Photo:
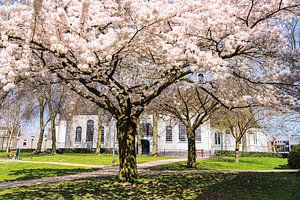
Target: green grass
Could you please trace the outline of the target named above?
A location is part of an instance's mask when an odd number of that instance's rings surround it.
[[[288,169],[287,163],[287,159],[283,158],[261,157],[244,157],[240,158],[240,162],[239,163],[235,163],[233,157],[227,157],[223,158],[213,158],[206,160],[198,160],[196,165],[197,169],[206,170],[263,170],[284,169]],[[178,162],[180,163],[175,163],[164,165],[159,166],[151,167],[151,169],[160,170],[182,170],[186,169],[186,162]]]
[[[4,181],[21,180],[35,179],[39,178],[48,177],[59,176],[79,173],[84,172],[92,171],[94,169],[88,168],[83,168],[71,166],[54,165],[44,164],[19,163],[15,162],[0,162],[0,182]]]
[[[64,154],[58,154],[54,155],[48,154],[33,155],[29,154],[21,155],[21,160],[33,161],[52,162],[61,162],[79,164],[101,165],[111,165],[112,163],[112,155],[108,154],[94,155],[96,154],[83,154],[68,153]],[[149,162],[151,161],[162,160],[170,158],[171,157],[155,156],[146,156],[142,155],[144,156],[137,156],[137,162],[140,163]],[[117,165],[119,161],[118,155],[115,155],[116,163]]]
[[[0,158],[5,158],[7,154],[6,153],[6,152],[1,151],[0,154]]]
[[[212,199],[216,200],[220,199],[225,200],[246,199],[275,200],[289,200],[300,199],[300,195],[299,191],[300,185],[300,177],[297,177],[295,173],[291,174],[283,173],[244,173],[234,174],[208,173],[206,174],[180,175],[153,175],[143,176],[135,183],[131,185],[127,185],[116,183],[114,177],[103,177],[80,180],[69,182],[64,182],[28,187],[22,187],[4,190],[0,191],[0,199],[6,200],[31,199],[123,199]]]

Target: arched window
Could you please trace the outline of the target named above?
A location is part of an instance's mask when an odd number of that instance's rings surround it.
[[[76,129],[75,138],[75,142],[81,142],[82,133],[82,129],[79,125]]]
[[[102,126],[101,133],[101,143],[104,143],[104,126]]]
[[[142,136],[151,136],[153,135],[152,126],[150,123],[144,122],[142,123],[141,124],[141,130]]]
[[[214,133],[215,145],[220,145],[221,143],[221,134],[218,132],[216,132]]]
[[[179,141],[183,142],[186,141],[187,141],[187,130],[184,124],[180,122],[179,125]]]
[[[166,125],[166,141],[168,142],[172,142],[172,126],[168,125],[167,127]]]
[[[200,127],[196,129],[195,132],[195,140],[197,141],[201,141],[202,140],[201,135],[201,128]]]
[[[94,127],[94,121],[92,120],[88,120],[87,123],[86,139],[87,142],[91,142],[93,141]]]

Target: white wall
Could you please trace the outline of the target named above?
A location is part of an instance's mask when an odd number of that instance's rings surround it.
[[[259,129],[254,128],[249,131],[248,131],[245,136],[247,144],[247,148],[246,151],[259,152],[267,152],[267,143],[268,141],[266,135]],[[221,134],[221,144],[215,144],[215,133],[218,130],[214,129],[211,132],[211,139],[212,143],[211,147],[212,151],[219,150],[230,150],[234,151],[235,149],[235,141],[234,137],[230,134]],[[242,151],[242,144],[240,144],[240,151]],[[255,141],[255,137],[257,138]]]

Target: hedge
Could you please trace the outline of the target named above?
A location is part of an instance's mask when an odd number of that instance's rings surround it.
[[[278,157],[282,158],[283,157],[287,157],[287,154],[278,153],[264,152],[240,152],[240,156],[243,157]],[[217,150],[214,152],[214,156],[219,157],[234,157],[235,153],[235,151],[223,150]]]
[[[300,169],[300,144],[296,146],[295,146],[289,154],[288,157],[288,164],[290,168],[296,169]]]

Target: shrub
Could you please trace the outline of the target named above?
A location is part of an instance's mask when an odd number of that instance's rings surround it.
[[[300,169],[300,144],[296,146],[295,146],[289,154],[288,157],[288,164],[290,168],[296,169]]]
[[[240,152],[240,156],[243,157],[280,157],[280,158],[285,156],[282,154],[267,152]],[[223,150],[218,150],[213,154],[217,157],[234,157],[235,153],[235,151]]]
[[[96,149],[94,148],[60,148],[56,151],[58,154],[71,153],[87,154],[91,154],[95,153]],[[112,148],[101,148],[100,151],[102,153],[112,153]],[[48,150],[51,151],[51,149]]]

